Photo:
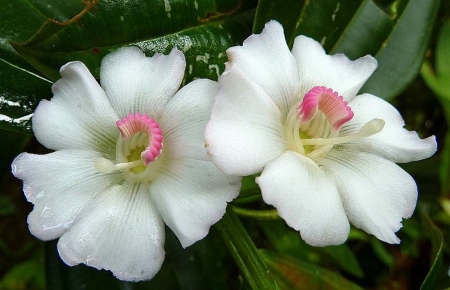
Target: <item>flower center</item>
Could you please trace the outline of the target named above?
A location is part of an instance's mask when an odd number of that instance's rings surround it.
[[[354,115],[348,103],[336,92],[328,88],[320,86],[316,86],[309,91],[302,99],[297,106],[292,107],[287,116],[285,127],[285,135],[290,150],[296,151],[313,159],[317,159],[323,157],[334,145],[339,144],[346,143],[359,138],[368,137],[381,131],[384,126],[384,121],[380,119],[374,119],[368,122],[356,133],[346,136],[339,136],[340,128],[346,123],[352,119]]]
[[[159,164],[159,157],[162,153],[163,141],[163,135],[158,123],[153,119],[144,114],[135,113],[137,114],[131,114],[117,121],[116,123],[121,135],[118,139],[116,145],[116,164],[105,158],[98,158],[94,164],[97,170],[104,173],[108,173],[120,170],[126,173],[127,177],[135,181],[151,181],[155,173],[155,169]]]

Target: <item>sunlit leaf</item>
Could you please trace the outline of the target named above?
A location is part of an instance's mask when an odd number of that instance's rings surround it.
[[[350,290],[355,289],[363,289],[355,284],[335,273],[327,270],[315,265],[283,255],[273,252],[265,250],[261,250],[261,254],[264,258],[269,268],[277,279],[281,289],[346,289]]]

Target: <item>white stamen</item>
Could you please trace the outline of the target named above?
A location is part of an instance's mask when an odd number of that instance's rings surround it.
[[[385,124],[384,120],[375,118],[368,122],[356,133],[348,136],[323,139],[325,138],[302,139],[301,141],[303,145],[311,145],[315,146],[317,145],[321,146],[326,145],[330,145],[346,143],[357,139],[371,136],[380,132],[383,128]]]
[[[100,157],[95,160],[94,163],[95,168],[100,172],[105,173],[111,173],[111,172],[119,170],[132,168],[143,164],[141,160],[141,159],[136,160],[131,162],[122,163],[114,164],[109,160],[105,158]]]

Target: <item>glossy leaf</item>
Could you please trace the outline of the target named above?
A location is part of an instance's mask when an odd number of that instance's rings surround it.
[[[217,31],[203,30],[194,30],[217,20],[222,16],[233,14],[241,9],[240,2],[236,0],[220,1],[213,0],[207,1],[174,1],[138,0],[130,2],[112,2],[95,0],[87,5],[84,10],[66,22],[57,22],[51,19],[45,22],[37,34],[25,43],[14,43],[15,49],[31,63],[52,80],[59,78],[58,70],[61,65],[72,60],[82,60],[98,77],[98,67],[103,56],[120,46],[142,42],[148,40],[155,40],[155,45],[146,47],[153,48],[147,52],[151,54],[165,50],[168,42],[173,42],[174,34],[187,29],[192,29],[188,35],[202,35],[207,42],[215,38]],[[177,42],[180,50],[187,50],[194,47],[202,51],[201,55],[224,52],[223,47],[229,45],[236,44],[237,39],[231,39],[229,43],[219,36],[218,43],[223,44],[219,49],[216,42],[208,42],[208,46],[197,47],[198,43],[204,46],[205,42],[185,40],[183,43]],[[239,30],[233,32],[241,32],[249,35],[245,31]],[[222,24],[216,23],[216,27]]]
[[[5,129],[24,132],[31,132],[31,118],[35,108],[41,99],[51,97],[51,82],[31,71],[15,65],[11,63],[0,60],[0,129]]]
[[[269,268],[274,274],[280,285],[281,289],[346,289],[350,290],[363,289],[335,273],[312,264],[270,251],[261,250],[261,254],[266,262]]]
[[[230,46],[239,44],[249,35],[253,13],[247,9],[254,7],[254,1],[241,2],[237,0],[219,1],[212,0],[202,1],[174,1],[136,0],[131,3],[100,1],[95,0],[85,5],[76,5],[58,1],[47,2],[44,6],[38,1],[10,3],[13,12],[21,16],[22,24],[27,16],[33,18],[31,26],[38,32],[25,42],[26,37],[30,37],[30,27],[22,31],[24,25],[17,22],[13,29],[1,31],[3,39],[0,54],[0,79],[0,128],[30,132],[30,117],[41,98],[51,98],[50,83],[46,78],[53,80],[59,79],[59,68],[68,61],[79,60],[85,63],[94,75],[98,78],[101,59],[108,53],[119,47],[126,45],[136,45],[142,48],[148,56],[157,53],[168,53],[173,47],[177,47],[185,53],[187,62],[185,83],[200,77],[216,80],[224,68],[224,64],[227,60],[225,50]],[[2,16],[13,17],[11,12],[2,11]],[[8,40],[13,41],[13,45],[20,56],[10,47]],[[20,57],[25,57],[38,71]],[[38,25],[43,23],[42,27],[38,31]]]
[[[429,238],[431,242],[431,267],[420,289],[422,290],[429,289],[436,289],[436,283],[440,277],[442,264],[443,260],[443,247],[444,241],[443,236],[440,230],[433,223],[427,216],[424,216],[425,223],[425,227],[428,233]]]

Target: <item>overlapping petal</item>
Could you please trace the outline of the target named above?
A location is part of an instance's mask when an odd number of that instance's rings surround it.
[[[343,126],[339,135],[344,136],[356,133],[365,123],[375,118],[384,119],[385,125],[381,132],[366,138],[361,138],[355,141],[342,145],[342,147],[372,153],[381,156],[397,163],[415,161],[427,158],[433,155],[436,151],[437,145],[434,135],[425,139],[420,139],[417,133],[404,128],[405,124],[403,119],[397,110],[387,102],[377,97],[368,94],[364,94],[357,97],[353,100],[349,104],[355,114],[352,120]]]
[[[164,259],[164,223],[152,204],[147,185],[127,182],[121,185],[115,185],[110,187],[90,203],[88,207],[84,208],[68,231],[61,237],[58,243],[58,250],[63,261],[69,265],[75,265],[81,263],[100,269],[110,270],[119,279],[130,281],[150,280],[159,270]]]
[[[227,203],[234,199],[238,194],[240,189],[241,183],[240,177],[232,176],[227,176],[216,167],[209,161],[185,158],[175,160],[175,162],[166,162],[164,168],[156,180],[151,184],[150,191],[150,195],[165,222],[177,236],[183,247],[187,247],[206,236],[209,230],[210,226],[217,222],[223,215],[226,209]]]
[[[308,244],[316,246],[336,245],[342,243],[347,239],[350,228],[337,188],[333,180],[322,171],[311,159],[292,151],[287,151],[266,166],[260,177],[256,179],[261,189],[264,201],[276,207],[280,216],[286,221],[288,225],[299,231],[302,237]]]
[[[170,101],[164,111],[159,123],[164,135],[164,154],[172,159],[183,158],[194,158],[200,160],[209,160],[205,147],[204,134],[205,127],[210,117],[211,108],[218,89],[218,83],[213,81],[204,79],[200,79],[192,82],[182,88]]]
[[[340,150],[333,149],[320,162],[324,171],[334,178],[338,185],[343,204],[350,222],[354,225],[374,235],[381,240],[390,243],[399,243],[399,239],[395,234],[401,227],[402,218],[409,218],[415,209],[417,198],[417,187],[412,177],[397,165],[381,157],[367,153],[348,150]]]
[[[24,181],[24,192],[28,200],[34,204],[34,208],[28,218],[29,228],[32,234],[43,240],[50,240],[60,237],[70,226],[80,211],[95,197],[113,184],[119,182],[122,177],[121,174],[102,175],[94,169],[93,162],[100,154],[92,151],[70,150],[61,150],[45,155],[38,155],[23,153],[17,157],[12,164],[13,174]]]
[[[121,117],[129,115],[131,113],[144,113],[153,118],[158,119],[161,115],[162,110],[170,99],[176,92],[180,86],[183,78],[185,67],[185,59],[183,54],[177,49],[173,49],[169,55],[156,54],[150,58],[145,56],[143,52],[137,47],[126,47],[118,50],[108,55],[103,59],[100,72],[100,78],[102,86],[107,94],[115,110]]]
[[[223,74],[219,81],[219,91],[212,109],[211,119],[206,127],[205,135],[208,152],[216,165],[227,174],[244,176],[260,172],[265,164],[286,150],[284,138],[282,114],[274,102],[260,87],[256,85],[241,71],[236,67]]]
[[[33,130],[35,135],[39,142],[48,148],[53,150],[66,149],[84,149],[100,151],[106,154],[112,154],[110,148],[114,145],[119,134],[115,125],[115,121],[118,117],[112,108],[104,92],[100,86],[83,63],[79,62],[72,62],[63,66],[60,71],[62,78],[55,83],[52,88],[54,96],[50,101],[45,100],[41,101],[34,114],[33,119]]]
[[[267,94],[277,105],[283,114],[287,114],[289,108],[299,100],[299,86],[297,69],[297,65],[295,60],[287,45],[281,24],[275,21],[270,21],[265,26],[264,31],[260,34],[253,34],[244,41],[243,46],[235,46],[227,50],[229,61],[227,68],[237,67],[253,82],[264,90]]]
[[[299,81],[301,85],[300,94],[303,96],[311,89],[316,86],[324,86],[331,89],[344,97],[347,101],[352,99],[377,67],[377,61],[372,57],[368,55],[353,61],[349,60],[344,54],[327,55],[321,45],[313,39],[301,35],[295,38],[294,44],[292,52],[297,62]]]

